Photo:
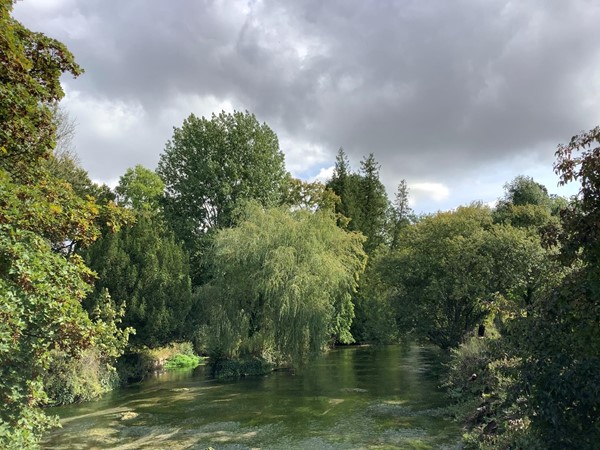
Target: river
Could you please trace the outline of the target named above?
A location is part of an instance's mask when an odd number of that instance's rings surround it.
[[[192,371],[171,371],[157,377],[109,394],[98,401],[52,409],[47,412],[60,415],[63,428],[51,432],[43,442],[43,449],[205,449],[211,446],[215,449],[390,449],[395,448],[418,449],[457,449],[461,431],[456,424],[444,417],[445,397],[437,386],[440,364],[435,349],[413,346],[357,347],[338,348],[320,357],[308,368],[296,374],[286,371],[278,371],[266,376],[226,382],[209,379],[207,367],[199,367]]]

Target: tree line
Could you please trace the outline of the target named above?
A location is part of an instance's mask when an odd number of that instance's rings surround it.
[[[379,176],[380,166],[372,153],[364,157],[355,172],[343,148],[338,151],[333,176],[324,184],[294,179],[287,171],[275,132],[249,112],[219,113],[208,118],[191,115],[174,130],[155,171],[139,166],[126,170],[115,189],[93,183],[65,144],[67,119],[57,105],[63,94],[58,77],[64,72],[77,76],[83,72],[63,44],[26,28],[11,17],[12,0],[0,0],[1,87],[0,92],[0,361],[0,442],[8,448],[35,447],[42,433],[57,422],[42,412],[40,406],[91,398],[120,383],[116,367],[123,354],[189,340],[197,352],[210,355],[214,366],[236,373],[284,365],[299,367],[334,343],[390,343],[406,340],[430,343],[449,352],[449,369],[444,381],[456,404],[455,413],[466,426],[465,445],[469,448],[592,448],[599,437],[600,362],[598,212],[600,185],[600,128],[577,136],[557,150],[554,168],[563,183],[579,181],[581,191],[570,200],[549,195],[546,187],[522,175],[505,185],[505,194],[493,208],[476,202],[447,212],[418,216],[410,209],[408,184],[402,180],[393,199],[389,199]]]

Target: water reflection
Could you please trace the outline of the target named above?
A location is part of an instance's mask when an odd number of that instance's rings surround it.
[[[329,353],[301,372],[279,371],[264,377],[248,378],[233,382],[219,382],[209,379],[207,368],[200,367],[193,371],[168,373],[111,394],[96,402],[54,409],[62,418],[63,428],[49,435],[43,447],[50,449],[103,448],[131,449],[188,448],[242,449],[251,448],[275,449],[288,448],[343,449],[352,448],[455,448],[459,435],[457,426],[443,416],[444,397],[437,388],[435,371],[439,366],[438,355],[432,350],[414,346],[389,346],[380,348],[358,347],[340,348]]]

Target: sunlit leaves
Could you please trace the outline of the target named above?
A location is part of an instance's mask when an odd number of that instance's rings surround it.
[[[509,300],[511,315],[529,306],[540,290],[547,287],[548,276],[540,264],[549,257],[542,247],[538,236],[525,230],[507,226],[492,225],[492,212],[487,208],[479,206],[459,207],[456,212],[439,213],[403,230],[400,236],[398,249],[379,261],[384,280],[391,288],[397,310],[397,320],[402,332],[425,338],[442,347],[454,347],[492,312],[497,311],[496,303],[501,299]]]
[[[36,168],[37,158],[48,158],[55,143],[55,127],[50,110],[46,105],[62,98],[63,92],[60,82],[61,73],[68,72],[76,76],[82,72],[81,68],[75,63],[72,55],[61,43],[42,34],[32,32],[10,17],[13,2],[9,0],[2,0],[0,4],[0,87],[0,124],[0,146],[3,150],[0,160],[0,167],[7,170],[20,179],[30,179]]]
[[[231,114],[223,112],[218,115],[213,115],[211,119],[199,118],[192,114],[184,122],[181,128],[175,128],[173,136],[159,162],[158,173],[166,184],[167,212],[174,214],[173,221],[181,220],[185,229],[184,238],[210,229],[231,226],[231,214],[238,201],[252,199],[266,205],[275,205],[279,200],[284,176],[283,155],[279,149],[277,135],[265,124],[260,124],[253,114],[238,112]]]
[[[154,172],[139,165],[133,168],[129,168],[124,175],[120,178],[119,183],[115,190],[118,196],[119,205],[127,206],[139,211],[155,211],[159,208],[159,204],[163,194],[164,188],[164,184],[160,177]]]
[[[110,201],[99,206],[93,198],[78,196],[67,181],[54,176],[44,162],[51,156],[56,140],[56,125],[51,108],[63,95],[59,77],[66,71],[76,76],[82,72],[68,51],[62,44],[41,34],[32,32],[10,17],[13,1],[0,0],[0,143],[0,404],[0,446],[4,448],[28,448],[36,445],[42,431],[54,424],[37,408],[47,400],[41,376],[51,363],[54,349],[70,355],[95,343],[95,326],[79,303],[88,291],[93,274],[73,252],[75,247],[90,245],[104,230],[118,229],[123,216]]]
[[[244,218],[237,227],[220,231],[216,236],[214,248],[215,280],[203,291],[203,296],[212,308],[212,328],[220,337],[217,348],[213,348],[222,358],[243,354],[270,355],[298,365],[309,356],[318,352],[332,339],[350,343],[349,327],[353,316],[351,294],[364,267],[365,256],[362,250],[362,236],[345,232],[336,226],[335,217],[331,211],[297,211],[292,213],[283,209],[263,209],[257,205],[251,205],[245,210]],[[223,347],[225,341],[230,345]]]
[[[91,273],[76,255],[69,260],[51,251],[48,242],[31,232],[19,230],[7,225],[0,225],[0,309],[2,316],[0,323],[0,398],[4,406],[0,415],[0,425],[5,428],[9,441],[22,439],[28,446],[34,443],[41,432],[51,423],[40,413],[31,409],[46,401],[39,377],[50,364],[50,349],[58,349],[72,353],[91,344],[93,324],[81,307],[80,302],[90,288],[86,281],[91,278]]]

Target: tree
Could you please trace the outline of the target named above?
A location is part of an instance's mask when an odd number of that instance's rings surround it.
[[[415,221],[414,213],[409,203],[409,189],[406,180],[403,179],[398,185],[395,197],[391,210],[391,224],[392,228],[391,233],[391,242],[390,247],[393,249],[397,248],[399,244],[399,237],[401,230]]]
[[[1,39],[0,46],[0,76],[2,83],[0,90],[0,122],[2,126],[0,130],[0,149],[2,156],[0,167],[11,173],[15,179],[30,178],[36,170],[36,165],[30,163],[40,158],[48,158],[56,142],[56,126],[49,106],[55,103],[64,95],[59,78],[62,73],[69,72],[76,77],[84,71],[76,64],[72,55],[63,44],[40,33],[32,32],[10,17],[13,1],[3,0],[0,6]]]
[[[473,331],[494,309],[498,297],[516,302],[525,301],[522,297],[527,295],[527,288],[533,288],[530,278],[533,269],[538,262],[536,249],[541,249],[539,237],[524,230],[505,226],[493,226],[491,210],[475,204],[469,207],[460,207],[455,212],[439,213],[403,230],[398,249],[379,261],[382,277],[390,288],[397,307],[397,322],[402,332],[431,342],[444,348],[457,346],[466,334]]]
[[[131,326],[137,332],[129,338],[132,347],[146,346],[153,348],[183,338],[185,331],[185,321],[192,306],[190,277],[189,272],[189,257],[160,217],[138,214],[136,223],[114,234],[103,237],[82,253],[86,262],[98,275],[94,290],[84,303],[88,311],[93,311],[102,299],[104,291],[108,291],[117,308],[124,308],[124,314],[120,327],[124,329]]]
[[[335,193],[320,182],[306,182],[295,178],[291,178],[286,182],[281,204],[288,206],[294,210],[299,209],[304,209],[314,211],[321,209],[326,209],[331,211],[335,211],[335,206],[339,203],[340,199]]]
[[[381,246],[373,252],[368,259],[365,271],[361,276],[357,291],[353,296],[353,300],[355,312],[355,317],[352,323],[351,333],[356,342],[386,344],[398,342],[400,335],[397,320],[395,298],[393,294],[393,290],[384,278],[384,274],[381,270],[381,261],[388,257],[389,250]]]
[[[597,447],[600,434],[600,307],[600,213],[600,126],[574,137],[570,143],[557,147],[555,169],[562,184],[574,181],[581,182],[580,190],[571,205],[561,213],[562,229],[559,236],[562,263],[575,268],[552,293],[535,305],[534,314],[518,323],[518,329],[526,346],[514,347],[522,351],[524,362],[523,376],[527,383],[525,387],[531,392],[530,402],[532,427],[544,447],[579,448],[591,449]]]
[[[73,142],[76,130],[76,122],[64,108],[59,104],[58,103],[50,105],[50,106],[56,131],[56,145],[53,152],[55,155],[60,154],[68,154],[74,157],[74,147]],[[75,161],[79,164],[79,159]]]
[[[347,220],[358,215],[355,209],[356,181],[357,176],[351,172],[350,164],[347,155],[341,147],[336,156],[336,161],[332,178],[327,182],[326,187],[332,191],[338,196],[340,200],[336,205],[336,212],[340,217],[337,222],[343,226],[348,226],[348,229],[356,230],[353,223],[350,225]]]
[[[161,178],[154,172],[138,164],[133,169],[129,168],[126,172],[120,179],[119,184],[115,189],[119,204],[132,208],[138,211],[154,211],[158,210],[164,189],[164,184]]]
[[[536,182],[530,177],[519,175],[511,182],[504,185],[506,192],[505,201],[506,201],[518,206],[523,205],[549,206],[550,198],[546,187]]]
[[[82,199],[76,195],[70,185],[49,173],[42,162],[51,155],[56,139],[56,130],[50,106],[55,104],[63,95],[59,77],[66,71],[76,76],[82,72],[70,52],[60,43],[39,33],[32,32],[10,17],[13,1],[0,0],[0,173],[0,403],[0,446],[7,448],[35,448],[42,432],[54,423],[37,408],[46,401],[46,396],[41,376],[48,368],[53,358],[53,348],[75,356],[79,350],[94,344],[99,338],[101,325],[95,324],[81,307],[80,301],[87,293],[93,274],[77,255],[60,253],[60,243],[76,241],[82,246],[88,245],[100,235],[102,226],[115,229],[121,225],[118,219],[109,224],[96,222],[103,208],[92,199]],[[115,205],[106,205],[106,212],[110,209],[119,217]]]
[[[282,183],[285,177],[284,158],[279,148],[277,136],[266,124],[260,124],[253,114],[238,112],[231,114],[222,112],[218,116],[213,114],[211,120],[190,115],[184,122],[181,128],[175,128],[172,139],[167,144],[165,151],[161,156],[157,172],[165,182],[167,210],[183,233],[182,237],[190,239],[213,228],[222,228],[232,225],[232,213],[238,201],[252,199],[266,206],[274,206],[280,201]]]
[[[379,176],[380,165],[376,161],[372,153],[361,161],[360,207],[361,211],[361,222],[359,226],[360,231],[367,237],[365,245],[365,250],[369,255],[379,246],[388,243],[387,232],[387,225],[386,221],[389,204],[385,188],[381,182]]]
[[[341,199],[335,208],[338,215],[338,224],[345,229],[361,233],[366,237],[364,248],[368,256],[373,256],[381,246],[388,245],[390,241],[389,225],[388,221],[390,209],[385,189],[379,178],[380,165],[376,162],[373,153],[362,160],[360,173],[351,173],[349,161],[344,151],[341,147],[337,154],[335,168],[332,178],[326,185]],[[373,317],[376,301],[380,307],[383,303],[369,296],[378,291],[371,286],[366,288],[367,281],[365,277],[353,298],[355,309],[355,319],[352,325],[352,334],[360,342],[370,339],[370,336],[381,336],[386,333],[368,329],[370,324],[379,323]],[[373,280],[378,277],[368,276]],[[367,274],[374,273],[370,269]],[[363,290],[363,281],[366,285]]]
[[[388,242],[387,229],[387,220],[389,204],[385,188],[381,182],[379,176],[380,165],[375,161],[373,153],[362,160],[360,173],[351,173],[349,162],[344,150],[340,148],[336,159],[336,163],[332,179],[327,183],[327,187],[331,190],[340,198],[340,202],[336,205],[336,212],[348,220],[338,220],[340,225],[352,231],[358,231],[364,234],[367,238],[365,242],[365,249],[369,255],[380,245]]]
[[[132,208],[136,217],[136,223],[111,235],[104,236],[82,253],[88,265],[100,275],[93,292],[84,303],[89,312],[95,309],[107,290],[116,303],[116,307],[124,310],[121,328],[133,327],[137,333],[129,339],[133,346],[157,347],[182,338],[185,332],[185,321],[192,306],[189,256],[167,225],[159,207],[159,200],[164,188],[160,176],[140,165],[127,170],[116,189],[120,203]]]
[[[505,223],[520,227],[534,227],[541,231],[545,228],[551,227],[555,228],[559,225],[558,214],[561,209],[565,206],[565,200],[559,197],[549,195],[546,187],[534,181],[532,178],[524,176],[517,176],[512,182],[506,183],[504,187],[506,192],[504,198],[500,199],[494,213],[494,221],[501,223]]]
[[[218,231],[214,243],[214,280],[203,288],[203,295],[211,311],[211,353],[218,358],[229,358],[249,355],[267,357],[298,365],[333,340],[349,343],[352,339],[349,330],[353,314],[351,294],[356,287],[357,278],[364,268],[365,258],[362,248],[362,238],[359,234],[346,232],[337,227],[334,214],[326,209],[313,212],[302,210],[291,212],[284,209],[264,209],[255,203],[247,206],[237,227]]]
[[[284,157],[279,148],[277,136],[265,123],[260,124],[254,115],[247,112],[236,112],[229,114],[223,112],[213,116],[210,120],[190,115],[180,128],[176,128],[160,159],[157,171],[165,183],[165,194],[164,207],[165,215],[177,238],[183,241],[192,261],[192,278],[195,285],[204,283],[210,262],[206,257],[210,244],[212,231],[233,225],[233,212],[240,202],[254,200],[265,206],[276,206],[280,201],[286,174],[284,167]]]

